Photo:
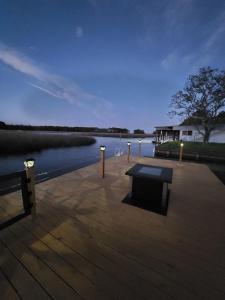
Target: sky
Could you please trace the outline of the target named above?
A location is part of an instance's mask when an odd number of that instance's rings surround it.
[[[170,119],[167,115],[171,98],[178,90],[182,89],[188,76],[197,73],[200,67],[210,66],[221,70],[225,70],[225,0],[217,0],[102,0],[0,0],[0,121],[16,124],[81,126],[114,127],[124,127],[131,130],[139,128],[151,133],[154,126],[178,124],[181,119]]]

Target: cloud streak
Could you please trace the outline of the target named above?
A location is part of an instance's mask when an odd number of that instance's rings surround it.
[[[81,26],[77,26],[75,30],[75,35],[77,38],[81,38],[83,35],[83,28]]]
[[[5,46],[1,44],[0,45],[0,60],[4,63],[10,66],[14,69],[22,73],[33,77],[40,80],[45,77],[45,76],[44,72],[32,63],[29,59],[24,56],[20,55],[17,53],[12,49],[10,49]]]
[[[207,41],[206,42],[206,47],[209,48],[215,46],[215,44],[224,39],[225,31],[225,11],[222,11],[220,15],[219,15],[217,20],[216,21],[216,26],[215,28],[210,35]]]
[[[211,35],[209,38],[206,43],[206,47],[209,48],[213,46],[214,46],[214,44],[220,40],[221,41],[220,37],[225,34],[225,25],[223,24],[215,30]]]
[[[83,90],[75,83],[66,78],[63,77],[56,74],[53,74],[40,67],[33,61],[28,57],[0,43],[0,61],[9,66],[20,73],[24,74],[36,82],[28,82],[26,83],[35,88],[52,97],[63,100],[71,104],[75,104],[76,106],[85,108],[93,112],[94,115],[99,118],[101,116],[101,112],[102,108],[109,113],[113,111],[113,106],[110,102],[103,98],[97,96],[93,94],[87,92]]]

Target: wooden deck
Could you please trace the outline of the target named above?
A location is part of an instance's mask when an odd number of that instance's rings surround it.
[[[225,299],[225,187],[211,172],[206,165],[147,158],[135,158],[128,164],[125,157],[115,157],[106,161],[106,177],[102,180],[98,175],[98,164],[93,165],[36,185],[38,217],[34,220],[29,217],[0,232],[0,299],[89,299],[93,300],[120,299],[126,300],[131,299]],[[123,173],[136,162],[174,168],[174,179],[171,188],[170,202],[167,216],[163,216],[120,202],[130,189],[130,178]],[[3,219],[13,215],[20,209],[19,192],[0,197],[0,214]]]

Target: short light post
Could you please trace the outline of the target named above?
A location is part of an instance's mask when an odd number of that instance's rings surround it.
[[[106,147],[103,145],[101,145],[100,148],[100,174],[103,179],[105,176],[105,151]]]
[[[180,161],[182,161],[183,153],[183,149],[184,145],[182,141],[181,140],[180,147],[179,160]]]
[[[32,205],[31,211],[32,217],[35,217],[36,215],[36,207],[35,190],[35,173],[34,168],[35,160],[32,158],[30,158],[24,161],[24,162],[27,179],[27,184],[29,195],[30,202]]]
[[[129,142],[127,142],[128,148],[128,153],[127,158],[128,164],[130,161],[130,157],[131,147],[131,143]]]
[[[138,140],[139,148],[139,157],[141,157],[141,150],[142,140]]]

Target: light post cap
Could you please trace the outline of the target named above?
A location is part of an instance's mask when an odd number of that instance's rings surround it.
[[[100,148],[101,151],[105,151],[106,147],[107,146],[101,145]]]
[[[131,142],[127,142],[127,145],[130,146],[131,144]]]
[[[24,164],[26,168],[30,168],[34,166],[35,160],[36,159],[30,158],[26,159],[26,161],[25,159]]]
[[[142,139],[141,141],[139,138],[138,143],[142,143]]]

